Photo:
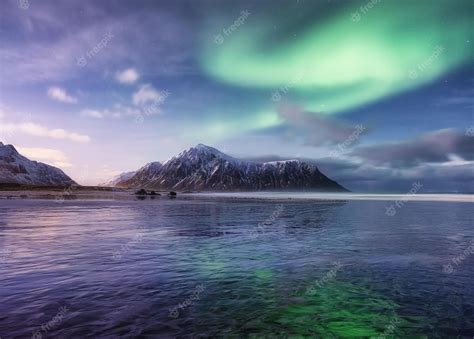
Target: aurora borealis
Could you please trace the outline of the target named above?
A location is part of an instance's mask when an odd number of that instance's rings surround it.
[[[326,18],[315,20],[296,33],[294,39],[268,45],[268,40],[275,41],[272,22],[273,18],[253,18],[259,25],[243,24],[236,35],[221,45],[209,43],[204,50],[202,63],[207,73],[218,79],[238,86],[267,89],[271,91],[286,86],[290,87],[290,99],[302,105],[305,110],[327,113],[343,112],[380,99],[427,84],[470,60],[472,50],[467,42],[471,28],[472,11],[459,11],[463,4],[467,6],[471,2],[449,1],[428,2],[424,1],[374,1],[373,7],[358,15],[357,20],[350,16],[365,9],[355,3],[350,6],[343,6],[334,14]],[[298,15],[288,15],[298,22]]]
[[[121,172],[134,170],[151,161],[162,161],[194,144],[205,143],[237,157],[256,159],[312,159],[331,177],[353,190],[370,191],[405,191],[413,181],[423,177],[429,191],[473,191],[473,139],[469,131],[473,128],[473,2],[468,0],[371,0],[367,1],[313,0],[247,0],[227,2],[213,0],[72,2],[1,0],[0,41],[0,141],[13,144],[33,159],[59,166],[80,183],[95,184]],[[349,139],[358,125],[366,131],[353,140]]]

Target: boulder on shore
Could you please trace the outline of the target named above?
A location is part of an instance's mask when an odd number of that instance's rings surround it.
[[[144,196],[142,195],[147,195],[147,193],[145,189],[141,189],[137,191],[136,190],[135,195],[139,195]]]

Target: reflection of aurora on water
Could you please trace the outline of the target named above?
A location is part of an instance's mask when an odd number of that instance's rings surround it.
[[[320,288],[312,295],[306,293],[300,296],[299,300],[278,311],[273,320],[291,333],[297,335],[312,335],[325,336],[332,335],[338,337],[370,337],[382,335],[393,320],[397,319],[396,335],[402,335],[409,321],[397,312],[399,306],[391,300],[379,295],[364,287],[360,287],[354,284],[334,281]]]
[[[366,337],[416,335],[421,337],[428,322],[424,317],[404,315],[400,310],[400,306],[392,300],[373,291],[366,287],[351,283],[334,280],[317,289],[312,293],[299,292],[287,294],[276,287],[282,283],[277,281],[274,272],[268,269],[256,269],[253,278],[245,282],[252,290],[255,300],[242,303],[240,310],[232,312],[234,318],[230,323],[234,324],[229,329],[229,335],[287,336],[346,337]],[[232,296],[219,293],[197,305],[195,312],[207,324],[215,322],[229,322],[216,314],[228,311],[225,300]],[[240,286],[238,281],[228,286]],[[238,303],[238,298],[233,300]],[[215,313],[210,314],[209,310]]]
[[[299,237],[309,231],[324,234],[327,223],[334,210],[346,205],[345,200],[344,201],[318,202],[312,210],[303,210],[298,208],[299,204],[284,204],[284,211],[275,222],[276,227],[257,239],[249,237],[248,243],[240,245],[245,247],[245,253],[241,253],[239,249],[222,247],[215,243],[216,239],[233,235],[232,230],[228,233],[222,232],[227,222],[232,223],[228,216],[238,214],[241,207],[240,203],[224,205],[217,209],[211,205],[201,205],[201,216],[208,215],[213,218],[205,237],[200,231],[190,229],[186,232],[201,234],[201,246],[192,249],[192,260],[200,277],[199,281],[209,287],[205,295],[194,307],[191,313],[209,328],[222,328],[223,323],[228,325],[228,335],[309,336],[332,337],[375,337],[392,333],[397,335],[422,334],[419,330],[425,326],[423,318],[406,315],[400,311],[400,306],[388,297],[375,292],[368,287],[369,281],[357,283],[349,282],[345,276],[345,266],[339,264],[334,267],[334,263],[316,265],[315,271],[306,273],[300,272],[301,276],[282,276],[273,268],[267,266],[280,261],[272,244],[264,244],[276,234],[283,234]],[[247,214],[254,215],[250,218],[258,220],[271,213],[280,202],[269,202],[262,208],[253,211],[252,204],[246,205]],[[270,251],[247,252],[252,243],[258,243]],[[299,250],[287,251],[296,257]],[[293,267],[288,266],[284,268],[293,272]],[[220,335],[216,332],[208,335]],[[308,276],[315,277],[311,281]],[[239,255],[239,261],[234,260]],[[241,305],[236,308],[235,303]]]

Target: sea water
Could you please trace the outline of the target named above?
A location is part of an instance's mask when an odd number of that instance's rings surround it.
[[[240,336],[385,337],[406,337],[412,335],[438,337],[474,335],[474,250],[473,204],[467,201],[405,201],[386,199],[289,199],[283,195],[247,199],[214,195],[207,196],[129,200],[0,200],[0,337],[84,337],[149,336],[153,337]]]

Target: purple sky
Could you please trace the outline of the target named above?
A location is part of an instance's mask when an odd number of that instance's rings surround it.
[[[0,141],[14,145],[24,156],[59,167],[81,184],[98,184],[121,172],[135,170],[151,161],[162,161],[197,143],[208,144],[236,157],[266,159],[294,158],[315,159],[325,173],[350,189],[364,191],[409,191],[413,183],[423,179],[425,191],[474,191],[474,154],[472,30],[459,38],[465,49],[471,52],[471,59],[466,59],[448,48],[439,60],[435,50],[412,67],[425,79],[407,87],[402,81],[397,88],[364,101],[363,95],[372,96],[383,84],[362,95],[357,91],[381,73],[376,69],[362,81],[341,85],[336,74],[327,74],[323,80],[312,74],[315,83],[323,85],[314,92],[303,86],[304,74],[277,85],[284,67],[291,64],[291,58],[302,58],[309,52],[309,31],[318,36],[331,38],[331,28],[325,22],[347,17],[347,37],[351,42],[360,26],[385,15],[385,21],[395,20],[395,14],[385,14],[382,3],[367,13],[361,10],[362,20],[358,23],[351,22],[351,11],[366,2],[346,1],[278,1],[240,1],[232,4],[214,1],[92,1],[0,0]],[[267,30],[272,30],[272,39],[262,39],[254,55],[248,53],[250,41]],[[401,44],[384,47],[387,59],[411,52]],[[455,0],[449,10],[460,13],[472,11],[472,1]],[[455,23],[433,14],[432,22],[446,30]],[[401,36],[424,32],[421,26],[414,25],[406,31],[390,32]],[[313,95],[323,98],[320,109],[309,108]],[[265,73],[265,63],[258,68],[259,53],[268,57],[269,72]],[[333,60],[326,48],[316,51],[321,60]],[[257,69],[244,79],[239,72]],[[216,32],[227,39],[222,43],[216,40]],[[226,64],[235,57],[235,71]],[[436,34],[426,33],[426,39],[436,39]],[[357,68],[346,78],[358,76]],[[368,29],[366,42],[374,37]],[[338,45],[344,42],[330,41],[329,46]],[[244,8],[251,14],[241,18]],[[242,27],[232,24],[242,19]],[[275,100],[275,93],[285,98]],[[383,69],[384,76],[393,73]],[[357,100],[350,99],[358,92]]]

